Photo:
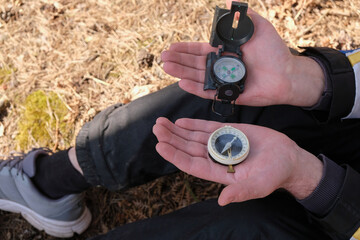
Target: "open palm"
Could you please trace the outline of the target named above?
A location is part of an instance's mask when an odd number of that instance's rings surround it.
[[[222,192],[219,198],[219,204],[224,205],[229,203],[264,197],[268,195],[278,188],[285,188],[291,191],[294,189],[294,183],[297,183],[301,174],[303,179],[303,173],[319,170],[321,175],[321,165],[315,157],[300,148],[291,140],[283,134],[267,128],[253,125],[243,124],[228,124],[243,131],[248,137],[250,144],[250,153],[245,161],[234,167],[236,173],[227,173],[227,167],[214,162],[209,158],[207,150],[207,141],[212,132],[225,125],[222,123],[191,119],[180,119],[174,124],[165,118],[159,118],[154,126],[153,131],[157,137],[159,142],[156,147],[157,150],[162,157],[176,166],[182,171],[200,178],[228,185]],[[299,162],[298,157],[301,152],[301,159],[309,158],[315,158],[315,167],[308,161],[305,167],[312,168],[299,171]],[[305,178],[313,178],[314,182],[313,186],[308,186],[311,192],[319,182],[319,177],[312,173]],[[305,197],[294,190],[293,194],[300,198]]]
[[[254,23],[255,29],[254,33],[251,39],[240,48],[243,54],[243,60],[247,69],[247,78],[245,84],[245,90],[236,101],[237,104],[256,106],[264,106],[278,104],[289,104],[299,106],[311,106],[316,102],[323,87],[323,82],[319,82],[317,85],[312,82],[307,83],[306,81],[313,81],[314,78],[302,78],[311,71],[313,67],[322,74],[321,70],[314,60],[305,57],[293,56],[271,23],[250,9],[249,8],[248,13]],[[173,76],[180,78],[180,87],[188,92],[207,99],[213,99],[215,91],[203,91],[206,57],[208,53],[217,49],[212,47],[207,43],[175,43],[170,46],[169,50],[162,53],[162,59],[164,63],[164,71]]]

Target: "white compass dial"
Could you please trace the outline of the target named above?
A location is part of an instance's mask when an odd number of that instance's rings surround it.
[[[239,81],[245,76],[246,70],[245,65],[238,59],[233,57],[226,56],[219,58],[214,64],[213,69],[214,73],[217,77],[217,78],[226,83],[234,83]]]
[[[240,130],[230,126],[225,126],[220,128],[213,132],[209,138],[208,143],[208,149],[209,155],[211,159],[221,164],[226,165],[234,165],[238,164],[244,160],[247,156],[249,152],[250,148],[249,142],[245,134]]]

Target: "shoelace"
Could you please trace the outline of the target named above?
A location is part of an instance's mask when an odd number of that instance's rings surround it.
[[[17,170],[17,176],[19,173],[23,174],[23,161],[28,154],[34,151],[40,150],[44,151],[48,153],[52,153],[52,151],[50,149],[46,148],[33,148],[27,153],[26,154],[22,152],[11,152],[9,156],[5,159],[0,159],[0,171],[6,166],[10,167],[9,168],[9,172],[12,168],[16,168]]]

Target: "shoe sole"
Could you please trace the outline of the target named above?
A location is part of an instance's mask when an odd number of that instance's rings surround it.
[[[55,237],[63,238],[67,238],[72,237],[75,233],[80,234],[84,232],[88,227],[90,225],[92,216],[88,208],[86,206],[81,216],[77,219],[73,221],[60,221],[47,218],[40,215],[29,208],[15,202],[7,200],[0,199],[0,209],[6,211],[15,213],[19,213],[33,226],[39,230],[43,230],[48,234]]]

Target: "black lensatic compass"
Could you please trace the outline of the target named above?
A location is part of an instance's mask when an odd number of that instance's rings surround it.
[[[211,134],[209,138],[207,146],[209,155],[212,160],[220,164],[228,166],[228,173],[235,173],[233,166],[238,164],[245,160],[249,153],[250,149],[250,145],[248,140],[245,134],[240,130],[230,126],[225,126],[218,129]]]
[[[253,23],[247,14],[248,3],[233,2],[230,10],[219,8],[217,5],[215,12],[210,40],[211,46],[216,47],[222,46],[218,49],[218,53],[214,52],[210,52],[207,56],[206,65],[206,72],[205,77],[204,90],[216,90],[212,107],[213,112],[222,116],[231,116],[234,112],[235,101],[244,90],[244,85],[246,77],[246,68],[244,63],[242,60],[242,54],[240,50],[240,46],[248,41],[251,37],[254,31],[254,27]],[[227,113],[223,113],[217,110],[216,103],[219,100],[222,104],[231,105],[232,103],[231,110]],[[229,55],[224,55],[226,53]]]

